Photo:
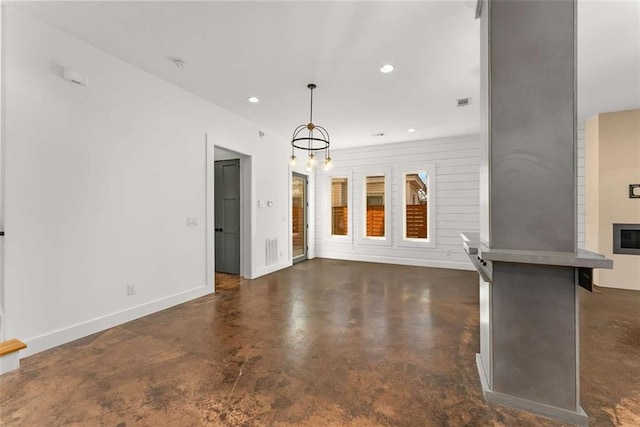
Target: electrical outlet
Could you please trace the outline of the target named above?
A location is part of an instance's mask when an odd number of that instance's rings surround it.
[[[130,296],[135,295],[136,293],[135,285],[131,284],[128,284],[127,287],[127,295]]]
[[[187,226],[197,226],[198,224],[198,218],[194,217],[187,217]]]

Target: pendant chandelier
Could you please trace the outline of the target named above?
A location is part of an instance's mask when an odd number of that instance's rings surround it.
[[[289,162],[291,166],[297,165],[297,158],[295,155],[295,148],[308,151],[308,159],[304,169],[308,172],[312,172],[318,163],[318,160],[314,152],[324,150],[324,161],[323,166],[324,170],[332,169],[333,165],[330,155],[330,146],[329,135],[324,127],[313,124],[313,91],[317,86],[311,83],[307,85],[311,92],[310,101],[310,118],[308,124],[299,125],[294,131],[291,143],[292,153]]]

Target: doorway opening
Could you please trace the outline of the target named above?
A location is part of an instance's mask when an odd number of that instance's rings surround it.
[[[292,175],[292,240],[292,260],[294,264],[307,259],[308,245],[307,233],[308,229],[308,218],[307,213],[308,203],[307,196],[308,181],[306,176],[293,172]]]
[[[207,156],[208,162],[207,177],[207,275],[213,289],[217,288],[216,282],[224,283],[219,278],[223,275],[234,275],[244,277],[251,277],[251,221],[250,198],[251,166],[251,157],[213,144],[210,138],[207,134]]]
[[[206,286],[211,292],[215,292],[219,281],[216,277],[215,266],[217,257],[215,239],[216,232],[215,217],[215,209],[216,205],[215,198],[216,189],[215,182],[215,162],[222,160],[239,160],[239,167],[240,177],[239,181],[240,197],[239,215],[240,231],[239,253],[240,271],[240,278],[252,278],[252,255],[251,251],[252,245],[251,239],[252,231],[252,214],[251,191],[252,155],[236,151],[216,145],[214,139],[210,133],[205,133],[205,140],[206,174],[205,178],[206,206],[205,213],[206,221],[206,270],[205,274],[206,280]]]

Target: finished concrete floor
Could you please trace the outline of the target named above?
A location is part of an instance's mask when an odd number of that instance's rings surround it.
[[[243,280],[233,276],[218,275],[216,293],[24,359],[20,369],[0,377],[0,424],[10,426],[199,426],[204,425],[279,426],[557,426],[563,424],[515,410],[484,403],[475,364],[475,353],[479,351],[478,286],[476,272],[315,259],[253,281]],[[594,426],[640,426],[640,292],[600,288],[597,293],[581,293],[581,401]]]

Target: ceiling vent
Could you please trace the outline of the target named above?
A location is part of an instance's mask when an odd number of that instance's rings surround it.
[[[384,133],[376,133],[372,134],[372,137],[381,137],[385,135]]]
[[[458,107],[462,107],[470,105],[471,99],[470,97],[466,98],[457,99],[457,105]]]

